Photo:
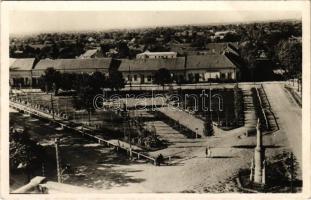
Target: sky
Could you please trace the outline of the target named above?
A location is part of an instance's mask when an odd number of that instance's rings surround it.
[[[99,30],[99,31],[104,30],[123,28],[132,28],[149,27],[162,26],[207,24],[251,22],[256,21],[271,21],[287,19],[301,19],[301,13],[293,11],[245,11],[241,12],[233,11],[43,11],[11,11],[9,14],[9,32],[14,35],[31,34],[46,32],[86,31]]]

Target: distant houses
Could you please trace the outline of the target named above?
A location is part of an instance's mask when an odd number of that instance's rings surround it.
[[[87,59],[92,58],[101,57],[100,52],[100,50],[101,52],[100,47],[98,47],[94,49],[90,49],[85,52],[78,57],[81,59]]]
[[[169,58],[175,58],[177,57],[177,53],[175,52],[151,52],[147,50],[147,51],[144,52],[136,55],[136,58],[139,59],[149,59],[164,58],[162,59]]]
[[[234,44],[216,43],[211,43],[207,48],[206,52],[181,56],[177,58],[177,52],[153,52],[147,51],[137,55],[136,59],[124,59],[102,58],[92,58],[91,53],[80,57],[76,59],[43,59],[35,63],[35,59],[14,59],[10,64],[10,82],[13,87],[21,86],[26,87],[32,86],[34,87],[38,85],[40,77],[42,76],[47,68],[52,68],[63,73],[92,73],[98,71],[108,76],[110,70],[117,70],[121,72],[127,84],[149,84],[153,83],[153,78],[156,71],[162,68],[169,70],[176,83],[191,83],[213,81],[222,81],[235,80],[239,78],[240,70],[238,63],[231,59],[230,54],[238,56],[238,52],[235,48]]]

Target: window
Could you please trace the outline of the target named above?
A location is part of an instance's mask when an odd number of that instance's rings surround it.
[[[151,76],[147,76],[147,81],[150,82],[151,80]]]
[[[134,81],[137,81],[137,75],[134,75]]]
[[[132,78],[131,75],[128,75],[127,77],[128,81],[131,81]]]
[[[228,79],[232,79],[232,72],[228,72],[227,77],[228,75]]]

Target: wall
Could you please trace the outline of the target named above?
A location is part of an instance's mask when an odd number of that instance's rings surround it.
[[[32,76],[31,71],[26,71],[20,70],[16,71],[10,70],[9,75],[9,81],[11,86],[16,87],[22,86],[23,87],[27,87],[31,86],[32,82]]]

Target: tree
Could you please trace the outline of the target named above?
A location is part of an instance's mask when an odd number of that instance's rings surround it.
[[[119,71],[115,70],[111,70],[109,74],[109,76],[107,82],[108,87],[113,91],[114,90],[118,90],[122,88],[124,88],[125,84],[125,79],[123,77],[122,73]]]
[[[173,82],[172,76],[169,70],[165,68],[160,68],[159,70],[155,72],[154,77],[154,83],[162,86],[164,91],[164,88],[165,84],[169,84]]]
[[[10,159],[10,170],[13,171],[18,170],[16,169],[21,169],[26,171],[28,177],[28,181],[30,180],[30,176],[32,171],[37,167],[41,166],[45,154],[42,147],[41,146],[36,144],[36,142],[30,139],[27,129],[25,129],[22,131],[18,131],[13,128],[10,128],[10,135],[9,139],[10,143],[9,151]]]
[[[130,56],[130,52],[129,47],[128,47],[126,42],[121,41],[121,43],[120,41],[117,45],[118,53],[118,58],[128,58]]]
[[[107,87],[107,79],[105,75],[102,73],[97,71],[93,73],[89,78],[89,83],[90,87],[91,87],[95,90],[99,92],[100,92],[102,88]]]
[[[85,74],[76,74],[75,77],[76,77],[74,81],[74,88],[76,91],[76,95],[74,98],[74,107],[78,109],[84,109],[88,112],[89,122],[90,120],[91,114],[94,110],[93,101],[94,98],[97,94],[101,93],[101,89],[105,86],[106,80],[105,76],[101,73],[100,72],[96,72],[91,75]]]
[[[239,88],[237,84],[236,84],[234,88],[234,112],[236,123],[237,126],[238,124],[241,119],[243,115],[243,97],[241,93],[241,89]]]
[[[60,89],[65,90],[72,90],[74,87],[74,81],[76,74],[68,73],[63,73],[61,74]]]
[[[56,96],[58,92],[59,87],[60,89],[61,79],[61,75],[59,71],[57,71],[53,68],[48,68],[45,70],[45,74],[41,76],[42,81],[43,79],[44,86],[43,90],[48,93],[48,92],[53,91]]]
[[[213,124],[211,117],[211,116],[209,113],[206,117],[204,124],[204,127],[203,132],[205,136],[210,136],[214,135]]]
[[[282,40],[284,41],[280,41],[277,47],[278,47],[278,56],[279,62],[283,65],[287,72],[293,75],[295,75],[300,74],[298,73],[302,71],[302,45],[300,42],[290,41],[286,41]]]
[[[95,96],[96,95],[98,94],[96,90],[88,85],[84,86],[83,84],[82,87],[81,85],[77,91],[77,95],[74,98],[74,107],[78,109],[85,109],[88,113],[88,119],[90,123],[91,118],[91,114],[95,109],[93,105],[93,100]]]

